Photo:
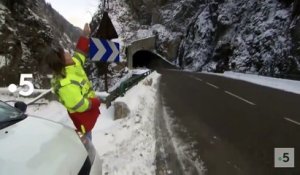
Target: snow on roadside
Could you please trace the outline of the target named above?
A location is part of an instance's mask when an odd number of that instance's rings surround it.
[[[102,168],[103,168],[102,172],[115,175],[125,175],[129,174],[150,175],[155,174],[156,165],[155,164],[155,148],[156,140],[155,136],[154,115],[157,99],[158,80],[161,74],[154,72],[127,92],[124,97],[120,97],[115,101],[124,102],[129,106],[130,113],[125,119],[114,120],[114,107],[106,108],[105,104],[102,104],[100,108],[101,114],[97,122],[93,131],[93,143],[103,163]],[[33,115],[53,121],[58,122],[70,127],[75,128],[67,113],[66,109],[58,102],[41,99],[38,104],[28,106],[27,114]],[[11,100],[30,101],[34,98],[29,98],[17,97],[4,91],[4,87],[2,92],[0,94],[0,99],[4,101]],[[153,80],[152,85],[146,85],[145,82],[151,79]]]
[[[224,72],[224,74],[215,74],[215,73],[212,75],[217,75],[244,81],[250,82],[256,84],[273,88],[281,90],[298,94],[300,94],[300,81],[284,79],[268,77],[258,75],[250,74],[239,73],[231,72]]]
[[[185,128],[184,128],[180,125],[178,125],[178,123],[175,119],[171,117],[174,113],[172,109],[163,105],[163,117],[166,122],[166,127],[168,131],[171,136],[171,142],[173,143],[175,151],[181,166],[183,169],[184,174],[194,174],[197,172],[198,175],[202,175],[206,174],[207,169],[204,165],[204,163],[201,159],[200,155],[198,155],[194,147],[195,143],[197,142],[191,142],[187,144],[178,134],[178,131],[185,132],[187,132]]]
[[[2,55],[0,55],[0,68],[1,68],[7,65],[9,63],[6,63],[7,61],[6,57]]]
[[[148,68],[136,68],[138,69],[133,69],[132,72],[133,75],[140,75],[145,73],[151,70],[147,69]]]
[[[116,83],[115,84],[113,87],[109,88],[108,92],[111,92],[118,88],[121,84],[122,83],[126,81],[132,77],[132,71],[128,71],[130,72],[124,76]]]
[[[141,82],[126,93],[124,97],[120,97],[115,101],[125,102],[131,111],[127,118],[113,121],[114,109],[110,108],[107,110],[101,110],[102,114],[93,131],[93,142],[97,150],[100,157],[103,161],[102,172],[115,175],[137,174],[141,175],[146,174],[155,174],[155,145],[156,141],[155,137],[154,114],[157,99],[156,94],[157,91],[159,74],[154,72]],[[143,83],[149,79],[153,79],[152,85],[148,86]]]

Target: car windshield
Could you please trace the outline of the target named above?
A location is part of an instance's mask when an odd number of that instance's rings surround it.
[[[21,112],[17,109],[1,101],[0,102],[0,123],[6,122],[14,120],[19,120],[17,119],[22,118],[23,113]]]

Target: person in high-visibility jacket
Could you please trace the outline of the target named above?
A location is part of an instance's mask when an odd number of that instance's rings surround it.
[[[81,132],[91,139],[91,131],[95,124],[100,113],[99,107],[101,103],[99,99],[95,95],[91,82],[89,81],[84,69],[84,66],[89,49],[89,41],[88,37],[90,33],[90,29],[88,24],[86,24],[83,31],[83,36],[80,37],[76,46],[76,50],[73,57],[60,46],[52,48],[46,55],[46,61],[49,67],[53,72],[53,77],[51,81],[51,85],[60,102],[66,107],[69,114],[77,130]]]

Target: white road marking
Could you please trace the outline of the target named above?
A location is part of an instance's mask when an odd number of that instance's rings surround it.
[[[199,78],[194,78],[197,80],[202,82],[203,80]]]
[[[256,105],[256,104],[247,100],[243,98],[228,91],[226,91],[224,92],[234,97],[247,103],[251,105]]]
[[[199,81],[203,81],[203,80],[197,77],[193,76],[188,76],[191,78],[195,79]]]
[[[298,122],[289,118],[283,118],[286,120],[300,126],[300,122]]]
[[[219,89],[219,87],[215,85],[208,82],[206,82],[206,84],[217,89]]]

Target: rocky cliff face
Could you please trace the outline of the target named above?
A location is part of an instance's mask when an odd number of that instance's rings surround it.
[[[297,74],[299,69],[299,61],[298,56],[293,54],[292,49],[294,44],[291,37],[292,17],[292,6],[274,0],[256,1],[242,1],[222,1],[209,3],[199,14],[194,22],[191,23],[187,31],[187,34],[182,43],[180,49],[180,58],[184,67],[194,70],[222,71],[227,70],[233,70],[241,72],[249,72],[272,76],[279,76],[289,74]]]
[[[127,33],[124,37],[127,41],[151,35],[157,35],[158,40],[157,49],[172,61],[177,61],[179,65],[186,69],[194,71],[214,71],[221,72],[225,70],[232,70],[240,72],[249,72],[272,76],[282,76],[299,74],[300,36],[299,32],[300,24],[299,13],[300,15],[300,4],[299,0],[217,0],[210,1],[202,0],[159,0],[151,1],[146,0],[142,1],[136,0],[122,0],[112,3],[110,15],[117,16],[115,20],[121,27],[120,33]],[[126,13],[129,20],[120,20],[118,14],[114,11]]]
[[[60,43],[67,49],[71,49],[80,34],[80,29],[76,28],[69,23],[48,4],[43,0],[0,0],[0,46],[1,44],[0,53],[0,86],[6,86],[12,83],[19,84],[19,77],[21,73],[30,73],[34,74],[34,83],[37,88],[41,87],[47,84],[48,80],[43,81],[44,75],[40,73],[42,69],[41,61],[43,56],[43,52],[44,48],[49,47],[53,42]]]

